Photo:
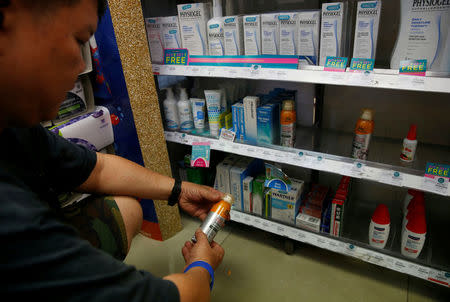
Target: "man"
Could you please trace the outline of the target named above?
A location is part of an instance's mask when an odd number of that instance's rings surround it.
[[[198,244],[187,242],[181,251],[188,266],[199,262],[203,265],[191,267],[186,273],[170,275],[160,279],[129,266],[100,250],[107,250],[118,258],[123,258],[129,248],[132,239],[139,230],[142,222],[142,211],[136,198],[179,201],[180,207],[193,216],[204,218],[213,203],[220,200],[221,193],[210,188],[189,183],[180,183],[171,178],[160,175],[119,157],[94,153],[50,133],[39,125],[40,121],[54,118],[65,93],[72,88],[78,75],[84,68],[80,48],[96,30],[97,21],[104,9],[104,0],[0,0],[0,142],[0,237],[2,241],[0,269],[1,273],[0,296],[3,300],[20,300],[29,297],[60,301],[209,301],[210,268],[215,269],[222,261],[224,251],[217,243],[209,244],[201,230],[196,233]],[[58,199],[59,194],[74,190],[98,194],[76,207],[61,209]],[[72,225],[78,226],[78,232]]]

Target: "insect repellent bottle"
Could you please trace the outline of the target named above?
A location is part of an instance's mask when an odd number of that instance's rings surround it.
[[[282,104],[282,109],[280,117],[281,131],[281,146],[290,147],[294,147],[295,143],[296,127],[296,117],[295,104],[293,100],[285,100]]]
[[[374,247],[378,248],[383,249],[385,246],[389,237],[390,227],[390,219],[389,212],[387,206],[383,204],[379,204],[376,209],[372,217],[369,228],[369,244]]]
[[[353,142],[352,151],[352,157],[357,159],[366,160],[368,155],[369,146],[371,137],[374,129],[373,112],[371,109],[363,109],[360,119],[357,121],[355,129],[355,134]]]
[[[230,219],[229,215],[231,208],[231,206],[234,202],[234,197],[230,194],[225,194],[221,201],[215,204],[211,209],[208,215],[200,227],[203,232],[207,237],[210,244],[218,232],[225,226],[225,222]],[[195,234],[190,241],[196,242]]]
[[[189,133],[193,131],[194,127],[194,123],[193,119],[192,110],[191,104],[188,98],[186,88],[181,88],[180,97],[180,98],[177,104],[179,117],[180,129],[183,132]]]
[[[405,195],[403,207],[403,213],[405,217],[407,213],[407,209],[412,199],[418,195],[421,195],[422,198],[424,198],[424,193],[421,191],[416,190],[412,189],[408,189],[407,194]]]
[[[174,96],[173,90],[170,87],[166,89],[167,94],[166,98],[163,102],[163,107],[165,116],[165,120],[166,126],[169,131],[175,131],[179,130],[179,119],[177,106],[177,102]]]
[[[412,162],[414,159],[415,154],[418,142],[416,136],[417,130],[417,126],[413,124],[412,126],[411,124],[407,137],[403,140],[403,144],[402,151],[400,157],[401,160],[405,162]]]
[[[425,242],[427,229],[426,224],[426,220],[425,215],[421,214],[417,214],[412,217],[408,222],[404,231],[402,235],[401,248],[401,254],[407,257],[413,258],[417,258],[420,254],[423,248]]]

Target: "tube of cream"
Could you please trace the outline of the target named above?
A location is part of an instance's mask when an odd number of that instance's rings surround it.
[[[193,98],[191,98],[190,101],[191,103],[193,116],[194,120],[194,124],[195,128],[198,133],[202,133],[204,131],[205,125],[205,118],[206,114],[205,103],[205,99]]]
[[[210,132],[211,136],[215,137],[219,137],[219,122],[221,111],[221,90],[204,90],[206,100],[208,115]]]

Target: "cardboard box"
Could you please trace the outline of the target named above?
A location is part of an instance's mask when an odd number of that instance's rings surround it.
[[[263,216],[265,207],[265,203],[264,192],[265,189],[264,184],[265,179],[264,176],[258,176],[255,180],[254,178],[252,189],[253,189],[252,196],[252,213],[262,216]]]
[[[271,189],[271,215],[272,219],[294,224],[301,202],[301,196],[303,192],[304,188],[304,181],[292,179],[291,190],[288,192],[275,189]]]
[[[316,217],[311,216],[303,213],[299,213],[296,218],[296,226],[309,230],[316,232],[320,232],[320,227],[321,219]]]
[[[249,143],[256,144],[258,135],[257,122],[257,109],[260,103],[259,97],[253,96],[246,96],[243,101],[244,110],[245,130],[244,141]]]
[[[252,187],[254,178],[250,176],[247,176],[243,181],[243,201],[244,211],[250,213],[252,209]]]

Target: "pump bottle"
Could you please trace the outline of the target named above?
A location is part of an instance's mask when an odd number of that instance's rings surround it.
[[[183,132],[188,133],[192,132],[194,128],[194,124],[191,105],[189,101],[187,93],[186,88],[181,88],[180,94],[180,98],[177,105],[178,109],[179,120],[180,126],[180,130]]]
[[[163,107],[165,115],[165,120],[166,126],[169,131],[175,131],[179,130],[179,119],[178,115],[177,102],[174,96],[173,91],[171,87],[170,87],[166,89],[165,89],[167,94],[166,98],[163,102]]]

